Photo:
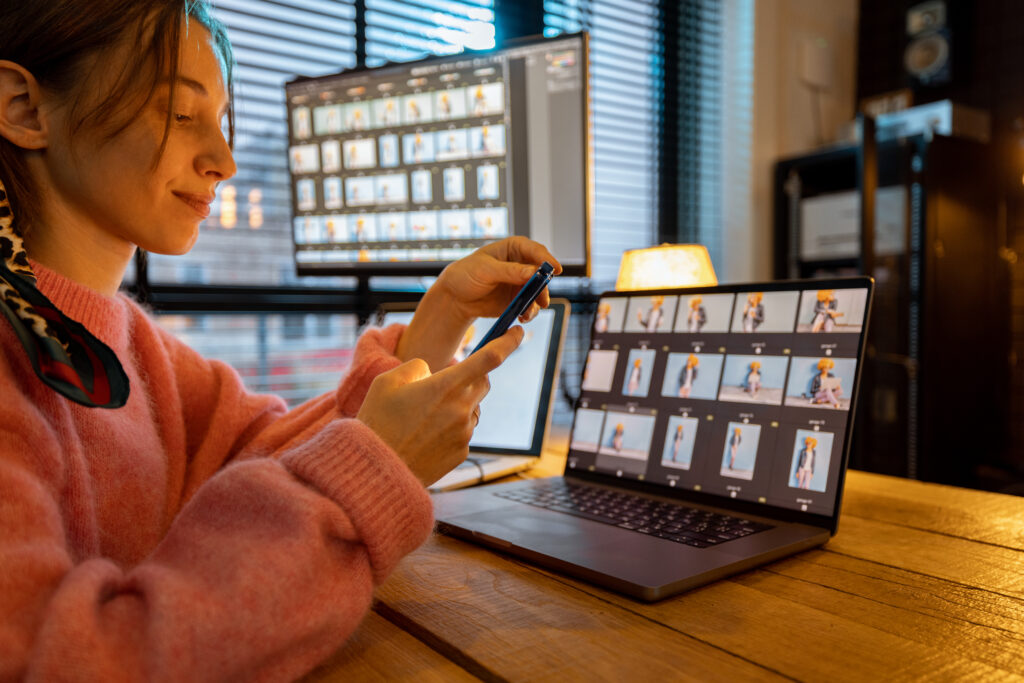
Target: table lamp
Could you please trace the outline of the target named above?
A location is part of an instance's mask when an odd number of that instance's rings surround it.
[[[704,246],[695,244],[664,244],[659,246],[641,249],[627,250],[623,254],[616,284],[616,291],[626,291],[678,287],[717,285],[717,280],[708,251]]]

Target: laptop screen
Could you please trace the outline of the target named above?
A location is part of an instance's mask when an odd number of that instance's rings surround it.
[[[567,468],[824,515],[833,515],[843,468],[870,298],[870,281],[864,277],[840,280],[604,294],[599,302],[572,429]]]
[[[525,336],[522,343],[504,363],[489,374],[491,389],[480,404],[480,419],[470,442],[472,451],[525,455],[540,455],[556,379],[560,347],[565,327],[567,302],[555,300],[524,327]],[[469,329],[454,357],[461,361],[481,340],[495,320],[481,317]],[[378,321],[383,325],[399,322],[405,324],[411,320],[415,304],[386,307]]]

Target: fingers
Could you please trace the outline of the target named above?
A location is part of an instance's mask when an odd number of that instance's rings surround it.
[[[418,358],[414,358],[405,362],[393,369],[381,375],[381,377],[386,379],[395,386],[400,386],[431,377],[431,372],[428,364],[423,360]]]
[[[518,236],[505,239],[499,243],[504,249],[506,260],[522,263],[529,263],[538,266],[546,260],[554,266],[556,276],[562,272],[561,264],[544,245],[524,237]]]
[[[491,342],[461,362],[445,369],[435,375],[439,382],[449,387],[461,387],[485,377],[490,372],[502,364],[507,358],[520,344],[524,336],[524,330],[517,325],[508,330],[505,334]]]

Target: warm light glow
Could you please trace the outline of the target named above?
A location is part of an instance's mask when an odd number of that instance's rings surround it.
[[[261,206],[262,194],[260,188],[254,188],[248,193],[249,209],[249,216],[248,221],[250,229],[259,229],[263,224],[263,211]]]
[[[220,221],[222,226],[226,229],[233,229],[237,223],[237,189],[229,184],[221,188],[220,195]]]
[[[718,283],[707,249],[701,245],[689,244],[673,245],[665,244],[660,246],[642,249],[630,250],[623,253],[615,290],[624,291],[677,287],[714,285]]]

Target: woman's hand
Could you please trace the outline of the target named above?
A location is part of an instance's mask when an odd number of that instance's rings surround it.
[[[479,418],[479,404],[489,389],[488,373],[500,365],[518,346],[523,338],[523,328],[516,326],[461,363],[432,374],[423,360],[413,359],[375,378],[356,417],[371,429],[393,449],[425,486],[430,485],[464,460],[468,454],[468,445]]]
[[[447,266],[438,279],[423,297],[409,326],[400,341],[395,354],[404,361],[416,358],[425,359],[432,371],[438,371],[448,364],[471,322],[479,316],[497,317],[544,261],[551,263],[557,276],[562,269],[559,263],[543,245],[523,237],[513,237],[484,246],[466,257]],[[524,323],[533,318],[540,308],[548,306],[549,296],[546,288],[521,318]]]

